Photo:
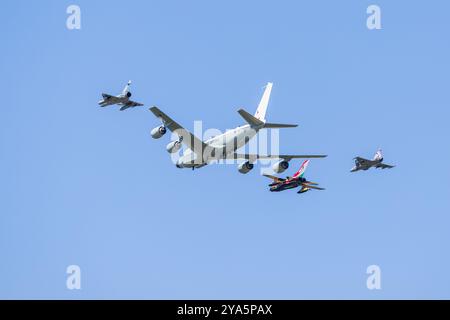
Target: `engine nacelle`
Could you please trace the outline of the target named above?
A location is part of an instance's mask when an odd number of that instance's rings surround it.
[[[243,163],[238,166],[238,170],[240,173],[245,174],[249,172],[249,171],[253,169],[254,165],[248,161]]]
[[[172,141],[174,142],[170,142],[166,147],[166,150],[170,153],[174,153],[178,151],[181,147],[181,145],[180,141]]]
[[[167,131],[167,130],[164,126],[160,126],[153,129],[152,128],[151,134],[152,138],[157,139],[161,138]]]
[[[278,173],[282,173],[283,172],[287,169],[289,168],[289,162],[283,160],[274,164],[272,168],[274,172]]]
[[[132,95],[131,92],[127,92],[126,95],[129,99]]]

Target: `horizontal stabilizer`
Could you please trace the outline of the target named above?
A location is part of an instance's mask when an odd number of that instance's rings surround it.
[[[269,123],[265,123],[264,126],[264,128],[289,128],[296,127],[299,125],[295,124],[285,124]]]
[[[265,122],[258,119],[243,109],[239,109],[238,112],[244,120],[248,123],[253,127],[274,128],[287,128],[296,127],[299,125],[293,124],[287,124],[269,123],[265,123]]]
[[[243,109],[239,109],[238,112],[244,120],[248,123],[253,127],[259,127],[264,125],[264,122],[256,118],[255,117],[244,110]]]

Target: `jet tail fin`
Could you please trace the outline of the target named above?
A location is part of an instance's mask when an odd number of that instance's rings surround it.
[[[272,89],[273,83],[269,82],[266,86],[264,92],[254,116],[242,109],[238,110],[238,112],[244,119],[248,123],[253,127],[266,128],[284,128],[297,127],[297,125],[293,124],[266,123],[265,117]]]
[[[381,160],[382,162],[383,158],[382,151],[381,149],[378,149],[374,156],[373,160]]]
[[[254,117],[259,120],[265,122],[265,117],[270,97],[273,84],[274,83],[269,82],[266,86],[264,92],[257,109],[255,113]]]
[[[129,80],[127,84],[124,88],[122,92],[123,95],[127,95],[127,94],[130,90],[131,80]]]
[[[302,164],[300,168],[293,176],[293,178],[302,177],[303,177],[304,173],[305,172],[310,160],[305,160]]]

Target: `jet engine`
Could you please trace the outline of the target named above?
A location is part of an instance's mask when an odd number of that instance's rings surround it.
[[[166,130],[165,126],[160,126],[153,129],[152,128],[151,134],[152,138],[157,139],[161,138],[167,131],[167,128]]]
[[[289,163],[287,161],[283,160],[274,164],[272,168],[274,172],[279,173],[281,173],[285,171],[289,167]]]
[[[129,99],[132,95],[131,92],[127,92],[126,95]]]
[[[238,170],[240,173],[245,174],[249,172],[249,171],[253,169],[254,165],[248,161],[243,163],[238,166]]]
[[[181,147],[181,142],[179,141],[172,141],[166,146],[166,150],[170,153],[174,153],[178,151]]]

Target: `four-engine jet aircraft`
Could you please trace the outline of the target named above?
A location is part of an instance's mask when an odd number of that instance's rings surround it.
[[[385,169],[388,168],[393,168],[394,166],[382,163],[383,159],[382,151],[380,148],[375,154],[373,159],[371,160],[366,159],[359,157],[354,158],[355,162],[355,166],[352,168],[351,172],[353,172],[361,170],[367,170],[372,167]]]
[[[283,154],[277,155],[237,154],[236,150],[248,143],[250,139],[256,135],[260,129],[267,128],[284,128],[295,127],[298,125],[272,123],[266,122],[265,116],[272,88],[272,83],[268,83],[255,114],[253,116],[241,108],[238,112],[247,124],[225,132],[221,134],[203,141],[195,136],[162,111],[156,106],[150,108],[151,112],[162,121],[162,125],[155,128],[151,131],[151,136],[156,139],[160,138],[166,133],[167,128],[179,136],[179,140],[170,142],[166,148],[169,153],[177,152],[181,147],[181,142],[187,147],[175,165],[179,168],[199,168],[217,160],[224,159],[243,159],[247,160],[238,166],[239,172],[244,174],[253,169],[253,163],[260,159],[281,159],[273,165],[273,170],[278,173],[285,171],[289,166],[289,161],[294,158],[323,158],[327,155],[291,155]]]
[[[125,87],[120,95],[114,96],[108,94],[102,93],[103,98],[104,99],[98,102],[101,107],[105,107],[110,105],[114,105],[116,104],[122,106],[119,111],[121,111],[138,106],[143,106],[143,104],[130,100],[131,95],[130,89],[131,81],[129,81]]]
[[[308,165],[310,160],[305,160],[298,171],[291,177],[286,177],[286,179],[280,178],[272,175],[264,174],[263,175],[269,178],[273,179],[273,183],[269,184],[271,192],[277,192],[295,188],[300,187],[302,188],[296,193],[303,193],[308,191],[312,189],[320,190],[324,190],[326,189],[316,186],[319,184],[306,180],[304,177],[304,173]]]

